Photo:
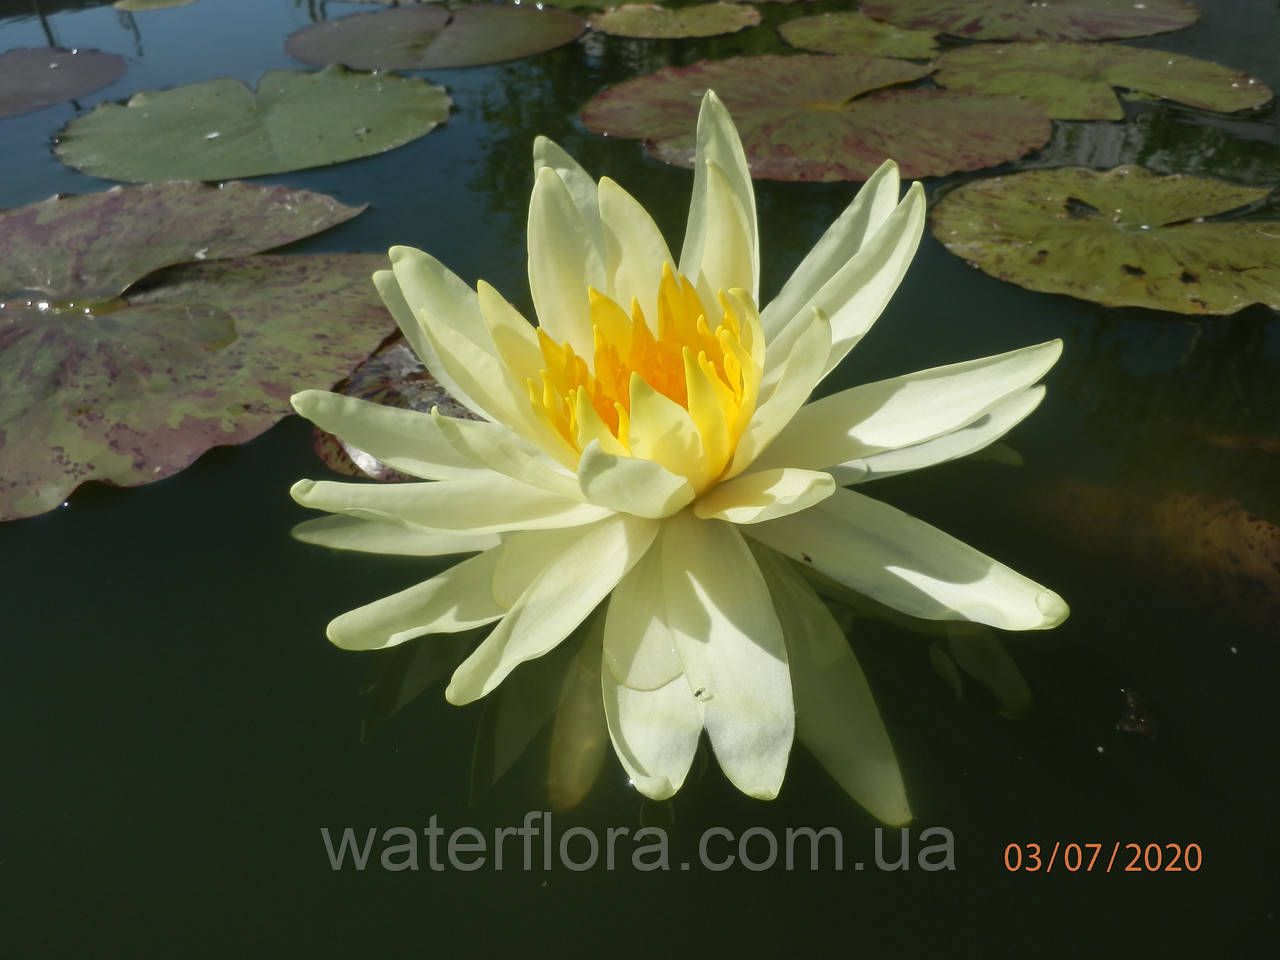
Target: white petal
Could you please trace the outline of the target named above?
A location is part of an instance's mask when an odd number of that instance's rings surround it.
[[[297,412],[321,428],[336,435],[391,467],[413,476],[439,480],[472,476],[484,469],[480,464],[461,454],[440,435],[429,415],[422,412],[375,403],[326,391],[308,390],[292,395],[291,402]]]
[[[400,484],[349,483],[300,480],[289,491],[295,500],[305,507],[377,520],[391,520],[438,532],[464,532],[473,535],[514,530],[578,526],[610,515],[607,510],[573,499],[557,496],[496,474],[486,473],[472,479]]]
[[[758,550],[757,557],[773,597],[786,637],[796,710],[796,736],[849,795],[884,823],[901,826],[912,819],[900,770],[890,739],[864,674],[844,634],[825,605],[786,560],[767,550]]]
[[[731,478],[745,470],[770,444],[803,405],[822,375],[823,364],[829,350],[831,331],[824,315],[816,309],[809,324],[789,346],[788,352],[775,368],[778,372],[771,391],[757,406],[740,440],[727,476]]]
[[[694,182],[679,271],[694,281],[699,276],[705,256],[721,241],[721,232],[725,226],[710,205],[708,162],[714,163],[724,175],[744,215],[748,231],[752,275],[750,283],[734,283],[750,292],[753,302],[759,303],[759,245],[756,208],[751,177],[740,139],[727,110],[712,90],[704,94],[699,113],[694,168]]]
[[[743,529],[761,542],[886,605],[915,617],[936,620],[970,620],[1009,630],[1048,629],[1064,621],[1069,609],[1058,595],[939,530],[888,505],[840,487],[833,496],[806,511]]]
[[[387,521],[379,521],[341,515],[334,515],[312,519],[295,525],[290,534],[299,541],[339,549],[385,554],[415,556],[433,556],[482,551],[498,545],[500,541],[496,534],[473,535],[466,533],[433,533]]]
[[[978,419],[955,431],[918,444],[849,461],[829,469],[840,485],[863,482],[923,468],[973,454],[991,444],[1036,409],[1046,393],[1044,386],[1036,386],[1014,394],[998,403]]]
[[[543,136],[537,136],[534,143],[534,167],[535,181],[539,170],[545,167],[554,171],[566,187],[574,204],[582,218],[602,263],[605,259],[602,225],[598,211],[597,186],[593,178],[566,152],[552,141]]]
[[[558,464],[543,455],[520,437],[500,424],[490,422],[449,418],[439,413],[437,409],[432,412],[433,421],[440,434],[459,454],[491,470],[521,482],[569,499],[580,499],[575,477]]]
[[[538,170],[530,202],[527,239],[529,284],[539,324],[558,343],[568,342],[580,357],[593,357],[593,338],[589,312],[588,285],[600,290],[606,286],[603,262],[587,224],[562,180],[552,168],[544,167]]]
[[[1002,401],[1020,393],[1041,378],[1061,354],[1062,342],[1057,340],[995,356],[942,366],[844,390],[813,402],[800,409],[757,460],[758,467],[789,466],[818,469],[884,451],[917,444],[955,431],[977,420]]]
[[[653,690],[667,685],[683,674],[683,667],[676,652],[674,638],[666,623],[661,542],[660,537],[646,554],[619,583],[611,595],[606,618],[603,651],[604,668],[617,682],[635,690]],[[686,685],[684,694],[691,695]]]
[[[610,740],[604,704],[601,692],[601,653],[604,617],[597,615],[584,635],[572,662],[565,671],[550,737],[547,766],[547,795],[552,810],[566,810],[577,806],[594,786],[603,768]]]
[[[541,656],[561,642],[602,601],[649,546],[657,531],[657,523],[615,514],[590,529],[571,551],[546,557],[546,565],[493,631],[455,672],[445,695],[454,704],[466,704],[489,693],[520,663]]]
[[[751,524],[781,517],[809,507],[832,495],[836,486],[831,474],[826,472],[782,468],[748,473],[718,485],[695,503],[695,515],[702,519],[718,519],[737,524]]]
[[[498,553],[496,549],[487,551],[451,567],[435,577],[402,591],[346,613],[331,621],[328,627],[328,638],[338,647],[353,650],[383,649],[431,633],[455,632],[492,622],[505,615],[506,609],[494,601],[490,585]]]
[[[581,493],[589,502],[615,511],[653,519],[670,516],[693,500],[694,491],[687,478],[671,473],[655,461],[611,454],[603,451],[598,441],[592,440],[583,452],[579,463],[578,477]]]
[[[800,334],[813,307],[819,309],[829,318],[832,330],[830,352],[823,370],[823,376],[838,364],[874,323],[896,290],[915,253],[924,227],[926,206],[922,185],[912,184],[901,203],[849,261],[782,326],[770,341],[769,348],[785,351]],[[778,372],[766,369],[765,386],[771,385]]]
[[[536,379],[545,364],[534,328],[495,288],[482,280],[477,283],[477,301],[495,348],[516,381],[523,382],[528,379]]]
[[[725,171],[713,161],[707,161],[706,178],[707,242],[700,261],[697,274],[691,276],[704,307],[715,303],[717,291],[739,289],[754,291],[757,283],[758,263],[755,247],[754,221],[749,216]],[[753,291],[752,298],[753,304],[757,295]]]
[[[704,721],[716,756],[727,777],[744,793],[764,800],[775,797],[783,780],[794,731],[794,709],[784,641],[768,591],[752,556],[734,526],[718,521],[698,520],[687,511],[665,521],[662,545],[664,592],[668,622],[691,689],[704,708]]]
[[[654,800],[668,799],[681,788],[695,756],[703,724],[701,708],[681,675],[656,690],[636,690],[619,684],[605,669],[601,674],[603,700],[610,735],[616,753],[632,782],[640,793]]]
[[[697,488],[712,478],[706,476],[707,465],[700,433],[686,409],[651,387],[634,371],[630,379],[630,406],[629,447],[634,457],[659,463],[668,471],[688,478]]]
[[[855,254],[891,213],[899,201],[900,184],[898,166],[891,160],[886,160],[858,190],[853,200],[827,230],[794,271],[778,294],[760,314],[767,338],[773,339],[782,328],[802,311],[810,300]]]
[[[674,264],[674,260],[657,226],[642,205],[612,180],[606,177],[601,179],[598,192],[599,211],[604,237],[606,289],[600,290],[629,312],[633,299],[639,302],[646,314],[653,318],[664,263]]]

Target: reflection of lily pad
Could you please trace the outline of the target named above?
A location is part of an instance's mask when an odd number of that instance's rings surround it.
[[[733,114],[753,177],[766,179],[820,181],[866,179],[887,157],[897,160],[905,177],[921,177],[982,168],[1017,158],[1049,140],[1050,121],[1038,108],[1012,98],[988,97],[928,89],[882,90],[878,88],[922,78],[933,68],[893,59],[858,56],[797,55],[745,57],[664,69],[606,90],[583,108],[582,121],[591,130],[613,136],[644,138],[647,151],[662,161],[688,167],[692,165],[697,107],[702,90],[714,88]]]
[[[475,419],[475,415],[461,405],[437,382],[400,334],[396,333],[356,367],[348,377],[333,387],[334,392],[383,405],[429,412],[438,405],[443,415],[456,418]],[[351,476],[374,479],[385,482],[402,482],[414,479],[386,465],[362,450],[317,427],[313,430],[315,451],[331,470]]]
[[[1204,223],[1202,219],[1260,200],[1270,192],[1190,175],[1158,176],[1133,165],[1102,172],[1080,168],[1034,171],[969,183],[947,195],[933,211],[932,230],[948,249],[992,275],[1035,290],[1066,294],[1112,306],[1140,306],[1191,314],[1230,314],[1256,301],[1280,310],[1280,223],[1241,221]]]
[[[125,105],[107,103],[69,124],[59,136],[55,152],[70,166],[95,176],[128,181],[151,181],[172,179],[217,180],[273,173],[335,163],[386,151],[422,136],[447,118],[450,101],[444,90],[418,78],[353,73],[339,66],[318,72],[270,71],[261,78],[256,94],[238,80],[224,78],[165,91],[136,93]]]
[[[337,381],[384,333],[389,321],[367,276],[384,261],[376,256],[248,257],[157,268],[202,257],[236,256],[296,239],[350,218],[356,210],[304,191],[243,185],[167,184],[115,189],[87,197],[56,198],[0,215],[0,380],[7,386],[0,398],[0,519],[29,516],[54,508],[82,481],[94,479],[125,486],[150,482],[180,470],[211,446],[250,440],[288,412],[291,391]]]
[[[475,4],[452,10],[436,5],[417,5],[355,15],[338,20],[319,23],[290,35],[285,50],[297,60],[317,65],[341,63],[357,69],[432,69],[483,65],[530,56],[567,43],[583,33],[586,23],[576,16],[559,10],[543,10],[528,6]]]
[[[612,35],[637,38],[668,38],[701,37],[732,33],[760,23],[760,14],[752,8],[738,3],[715,2],[674,10],[651,4],[626,4],[588,18],[593,29]]]
[[[0,54],[0,118],[40,109],[70,100],[113,83],[124,73],[126,66],[124,57],[95,50],[67,50],[56,48],[22,48]]]
[[[864,0],[860,9],[869,16],[907,28],[926,28],[972,39],[1055,39],[1078,40],[1127,38],[1161,33],[1189,26],[1200,17],[1197,8],[1183,0],[1144,0],[1140,2],[1118,2],[1114,0],[1081,0],[1034,2],[1026,0]]]
[[[936,52],[935,31],[902,29],[883,22],[872,20],[859,12],[834,12],[787,21],[779,27],[779,32],[787,43],[799,48],[824,53],[859,53],[876,56],[908,58],[929,58]]]
[[[949,51],[940,60],[936,82],[949,89],[1020,96],[1042,107],[1050,116],[1059,119],[1123,119],[1124,113],[1112,88],[1122,87],[1200,108],[1228,112],[1258,106],[1270,100],[1272,93],[1266,85],[1220,64],[1165,52],[1114,45],[1042,42],[1038,43],[981,44]]]

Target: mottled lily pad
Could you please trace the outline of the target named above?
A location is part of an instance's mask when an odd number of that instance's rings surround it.
[[[828,12],[820,15],[795,19],[781,25],[778,30],[786,42],[801,49],[833,54],[858,53],[875,56],[907,58],[929,58],[937,51],[936,34],[932,29],[909,30],[871,19],[859,12]]]
[[[351,372],[350,376],[333,387],[334,392],[383,405],[429,412],[436,406],[448,417],[475,419],[475,415],[460,404],[436,381],[399,332],[386,340]],[[316,427],[313,431],[315,451],[332,471],[351,476],[375,479],[384,482],[403,482],[415,479],[388,466],[352,444]]]
[[[113,83],[124,73],[126,66],[124,57],[95,50],[71,50],[49,47],[14,49],[0,55],[0,118],[37,110],[73,99]]]
[[[362,74],[335,65],[317,73],[270,71],[261,78],[256,93],[236,79],[224,78],[169,90],[140,92],[123,105],[109,102],[67,125],[57,139],[56,153],[65,164],[92,175],[124,181],[219,180],[281,172],[329,164],[380,153],[419,138],[447,118],[451,102],[444,90],[419,78]]]
[[[738,3],[715,2],[677,9],[669,9],[653,4],[626,4],[588,18],[592,28],[608,34],[627,37],[656,39],[712,36],[731,33],[756,25],[760,22],[760,14],[752,8]]]
[[[359,69],[434,69],[483,65],[530,56],[570,42],[582,33],[586,24],[581,18],[561,10],[509,5],[475,4],[450,10],[438,5],[417,5],[354,15],[339,20],[322,22],[290,35],[285,50],[294,58],[314,65],[340,64]]]
[[[1062,293],[1111,306],[1139,306],[1188,314],[1229,314],[1255,302],[1280,310],[1280,223],[1241,220],[1208,222],[1202,220],[1261,200],[1270,192],[1187,175],[1158,176],[1140,167],[1124,166],[1102,172],[1081,168],[1034,171],[969,183],[947,195],[932,212],[932,232],[948,249],[994,276],[1038,291]]]
[[[963,94],[931,89],[880,89],[926,76],[933,68],[900,60],[852,55],[838,56],[806,55],[745,57],[667,69],[609,88],[585,106],[581,116],[588,129],[602,134],[644,139],[647,152],[665,162],[692,167],[697,107],[702,90],[714,88],[730,110],[742,139],[753,178],[808,181],[858,180],[867,178],[887,157],[897,160],[905,177],[915,178],[978,169],[1012,160],[1046,143],[1050,134],[1051,122],[1040,109],[1014,98]]]
[[[1122,46],[1059,42],[979,44],[950,51],[940,59],[935,81],[948,89],[1020,96],[1042,107],[1052,118],[1122,120],[1125,114],[1112,88],[1121,87],[1204,109],[1228,112],[1259,106],[1271,99],[1272,91],[1264,84],[1226,66],[1168,52]]]
[[[1187,27],[1199,18],[1199,9],[1183,0],[1081,0],[1029,2],[1025,0],[864,0],[860,8],[866,15],[907,28],[928,28],[965,38],[993,40],[1032,40],[1043,39],[1088,40],[1127,38],[1157,34]]]
[[[248,257],[243,255],[314,233],[360,212],[313,193],[248,185],[163,184],[114,189],[92,196],[56,198],[0,215],[0,379],[7,387],[0,395],[0,520],[35,515],[56,507],[79,483],[93,479],[128,487],[174,474],[212,446],[247,441],[290,412],[288,397],[297,389],[328,386],[340,378],[384,335],[390,322],[368,277],[386,258],[366,255]]]

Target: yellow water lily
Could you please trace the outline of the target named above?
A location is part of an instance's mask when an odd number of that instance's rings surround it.
[[[555,143],[538,138],[528,224],[529,281],[539,326],[534,327],[484,281],[473,291],[426,252],[396,246],[374,282],[408,340],[435,376],[477,420],[391,408],[316,390],[295,395],[294,407],[311,421],[423,483],[387,484],[300,481],[291,491],[299,504],[337,514],[300,525],[300,538],[338,548],[429,556],[475,553],[423,583],[335,618],[327,633],[340,648],[381,649],[424,635],[497,624],[454,673],[445,696],[460,705],[489,694],[518,664],[547,653],[600,608],[602,697],[614,749],[636,788],[652,798],[667,798],[682,786],[704,729],[724,774],[747,795],[772,799],[780,789],[794,737],[806,742],[839,779],[887,820],[908,817],[894,759],[847,643],[798,567],[803,565],[916,618],[971,620],[1012,631],[1053,627],[1068,611],[1059,596],[944,533],[849,486],[966,455],[993,441],[1034,409],[1044,394],[1037,382],[1060,354],[1058,341],[848,389],[806,403],[815,387],[868,331],[906,272],[922,233],[926,204],[918,182],[901,199],[897,168],[888,162],[866,183],[765,309],[757,310],[760,249],[753,187],[739,138],[725,107],[708,91],[699,112],[692,202],[678,262],[644,208],[608,177],[596,182]]]

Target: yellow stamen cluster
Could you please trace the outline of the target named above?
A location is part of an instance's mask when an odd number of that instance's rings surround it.
[[[706,311],[692,283],[665,263],[656,302],[657,334],[656,338],[639,303],[632,300],[630,317],[616,301],[589,287],[590,315],[595,345],[591,366],[567,344],[557,344],[539,328],[538,334],[544,365],[539,382],[528,380],[529,397],[537,414],[579,452],[593,439],[602,439],[601,428],[631,454],[632,375],[689,412],[704,441],[704,454],[717,461],[712,474],[718,474],[730,457],[754,408],[758,374],[751,358],[752,319],[743,316],[744,309],[754,309],[722,291],[717,294],[722,317],[713,331],[708,324]]]

